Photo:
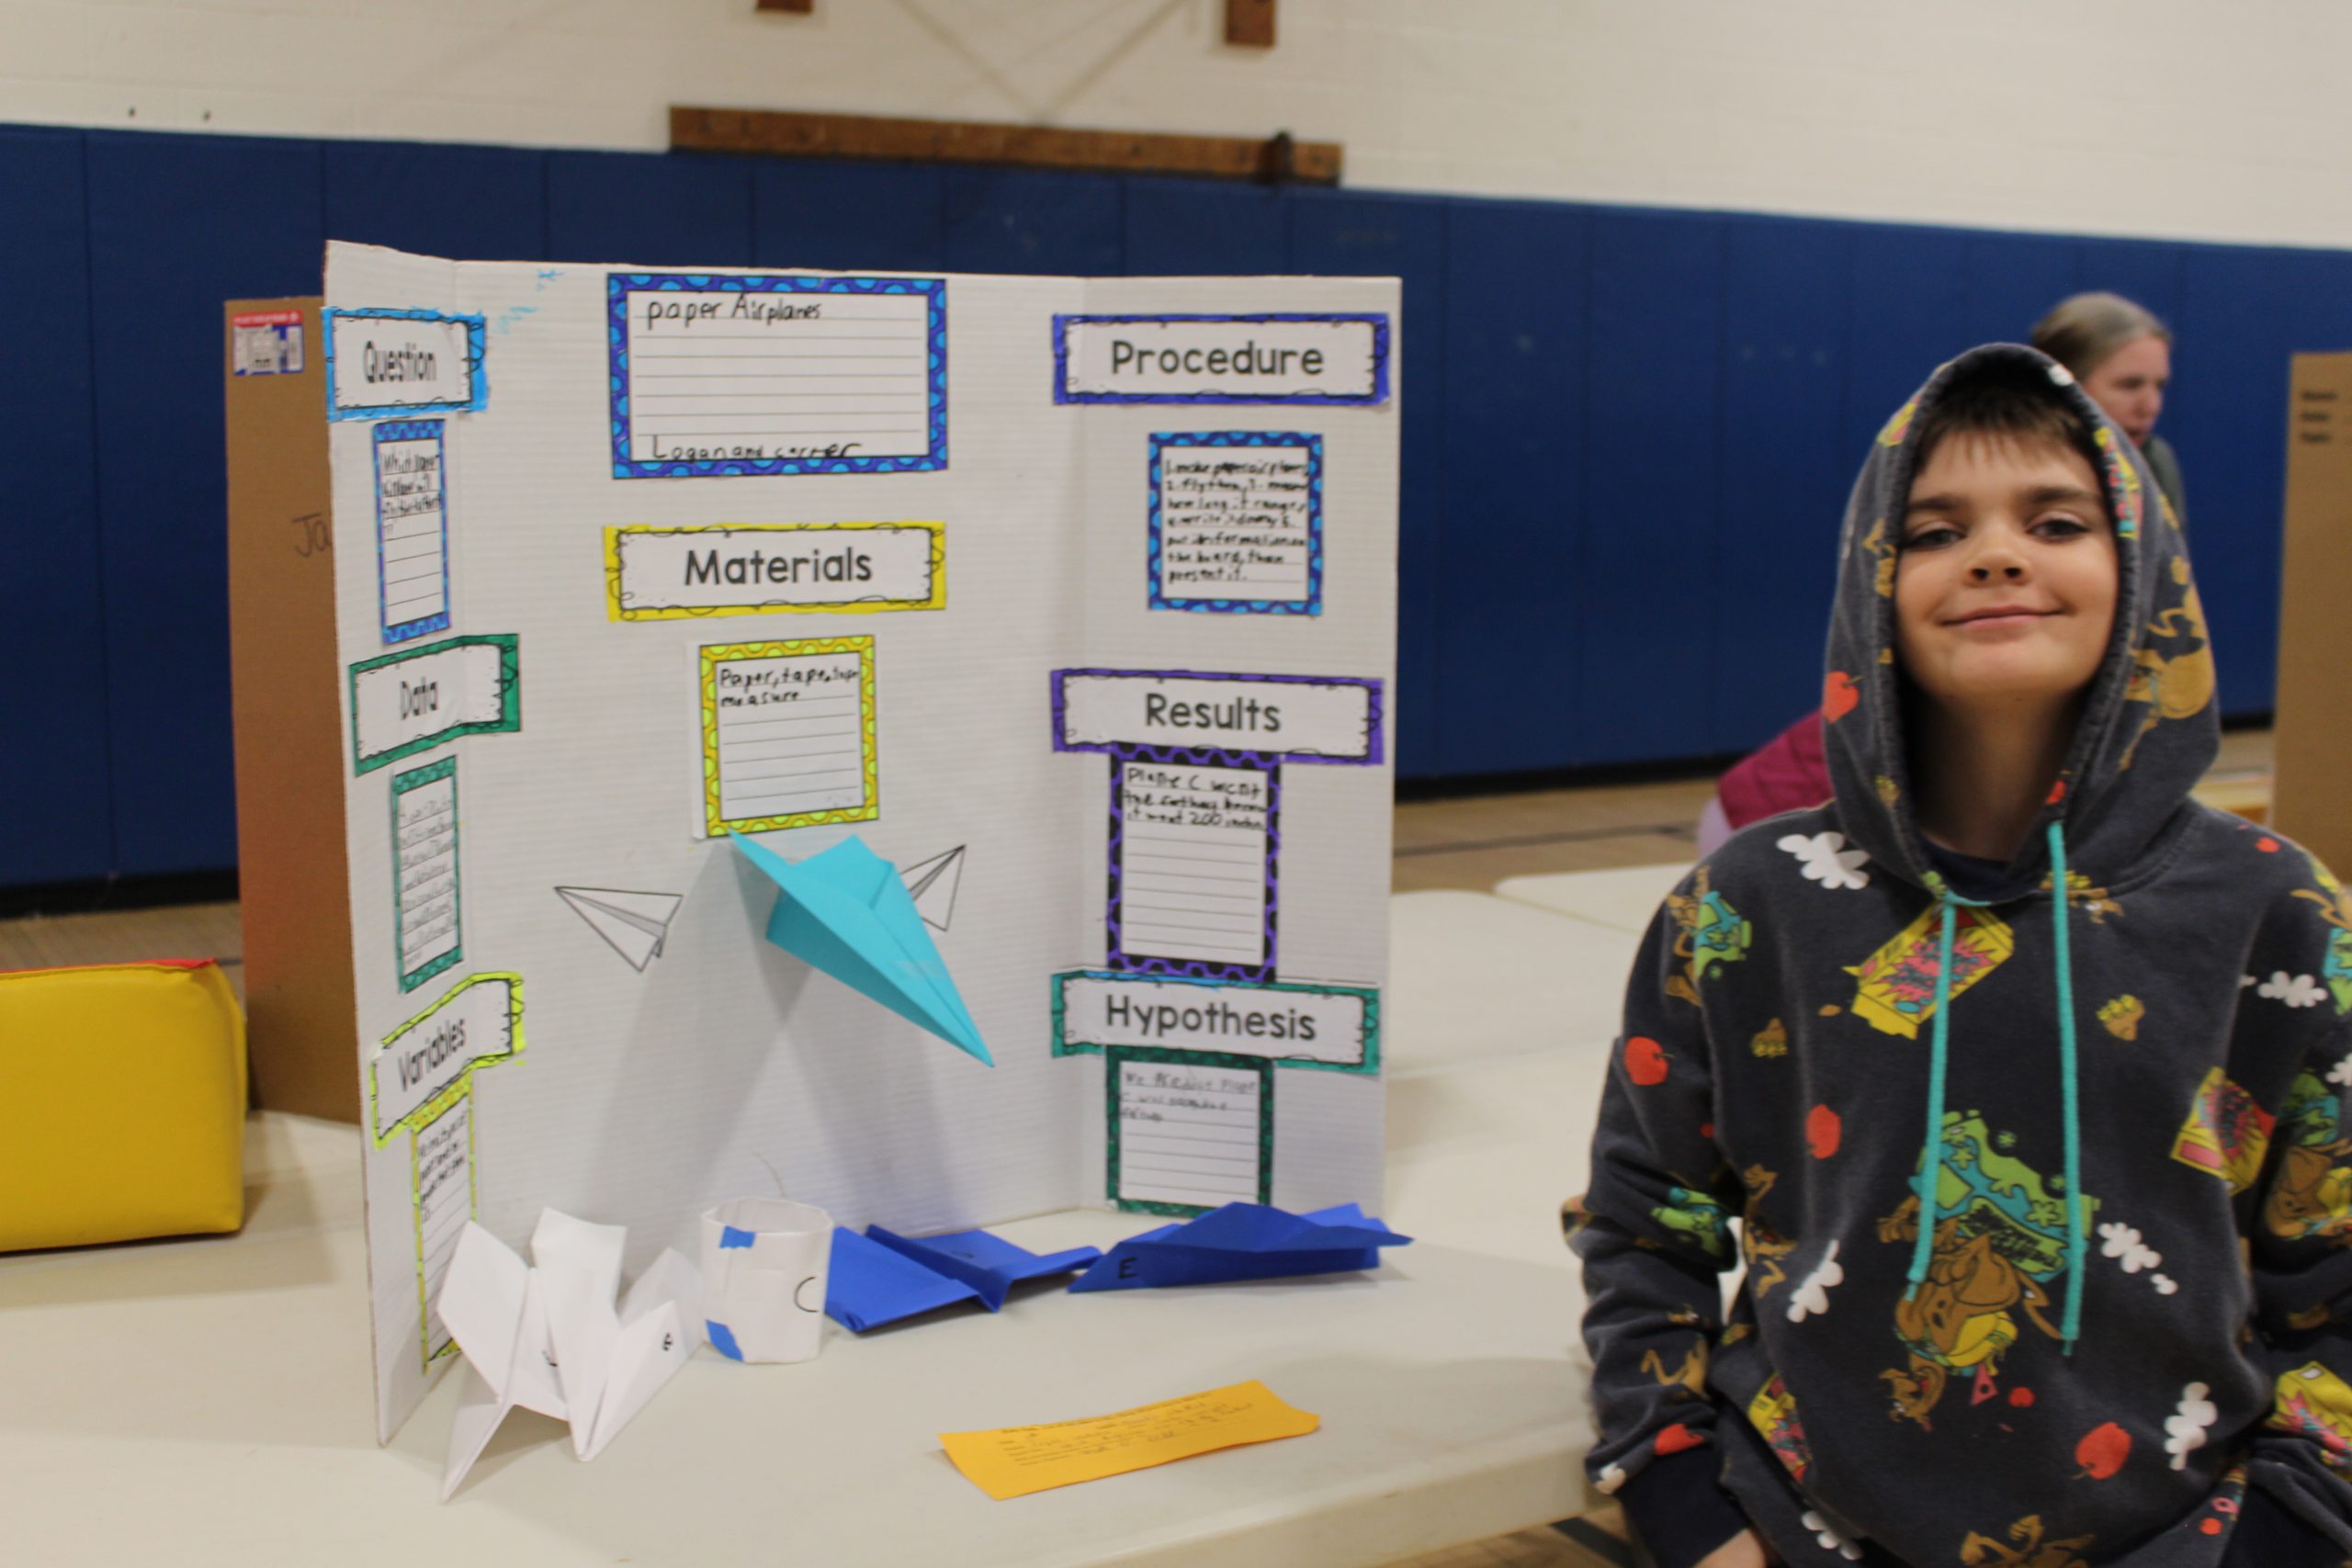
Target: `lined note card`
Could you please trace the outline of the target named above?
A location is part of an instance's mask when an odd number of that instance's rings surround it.
[[[610,274],[608,286],[615,333],[612,420],[616,478],[923,470],[945,467],[944,280],[938,279],[715,275]]]
[[[1266,1201],[1268,1186],[1263,1159],[1269,1067],[1261,1063],[1219,1063],[1214,1058],[1186,1061],[1180,1053],[1159,1052],[1140,1055],[1114,1052],[1116,1137],[1114,1199],[1123,1203],[1159,1203],[1206,1209],[1232,1201]]]
[[[1319,434],[1268,432],[1205,432],[1151,435],[1149,521],[1150,604],[1154,607],[1235,614],[1319,614],[1322,590],[1322,443]]]
[[[414,1191],[421,1287],[424,1303],[435,1302],[459,1238],[474,1210],[470,1092],[457,1095],[446,1111],[414,1133]],[[425,1354],[428,1360],[450,1348],[450,1337],[437,1313],[425,1313]]]
[[[1123,761],[1116,764],[1114,870],[1111,915],[1114,965],[1148,965],[1144,960],[1204,963],[1250,971],[1268,969],[1274,963],[1270,921],[1276,874],[1273,853],[1275,769]]]
[[[374,428],[382,640],[392,644],[450,626],[444,423],[441,420],[390,421]]]
[[[877,815],[874,711],[873,637],[708,646],[702,649],[704,828],[711,835],[871,819]]]
[[[395,877],[395,928],[401,989],[412,989],[460,961],[458,791],[454,756],[396,776],[392,780]]]

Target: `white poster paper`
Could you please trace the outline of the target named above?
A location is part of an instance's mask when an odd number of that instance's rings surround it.
[[[469,1202],[481,1231],[519,1253],[546,1208],[627,1229],[623,1278],[695,1240],[693,1217],[719,1202],[782,1190],[853,1224],[923,1236],[1088,1203],[1192,1207],[1232,1193],[1300,1211],[1381,1200],[1383,1089],[1370,1030],[1347,1021],[1385,977],[1401,322],[1396,282],[1371,278],[1084,278],[531,263],[455,263],[337,243],[327,252],[326,309],[426,314],[344,321],[336,363],[413,332],[440,378],[469,317],[485,323],[470,409],[413,406],[328,426],[333,511],[335,627],[351,764],[344,782],[356,1049],[369,1106],[365,1175],[379,1431],[391,1433],[462,1356],[430,1359],[420,1254]],[[1212,614],[1155,608],[1148,472],[1154,436],[1275,452],[1241,509],[1280,572]],[[1057,318],[1152,317],[1177,348],[1247,345],[1290,347],[1302,394],[1257,410],[1274,374],[1211,412],[1115,397],[1057,397]],[[819,937],[849,925],[772,920],[786,892],[729,834],[797,865],[859,840],[830,890],[923,934],[978,1038],[1006,1043],[989,1065],[889,1008],[874,952],[829,953]],[[443,423],[448,626],[389,646],[377,507],[431,495],[379,478],[378,425]],[[684,1349],[664,1323],[598,1400],[588,1449]],[[1179,1052],[1144,1094],[1122,1189],[1105,1127],[1136,1052]],[[1110,974],[1101,1021],[1054,1049],[1057,976]],[[1211,1004],[1110,1021],[1133,982],[1198,990]],[[1222,509],[1197,504],[1160,536],[1213,552]],[[1295,458],[1310,444],[1306,610],[1300,607]],[[1205,1114],[1225,1165],[1201,1171],[1178,1123]],[[487,1376],[467,1432],[486,1427],[518,1385]],[[1122,931],[1159,951],[1111,957],[1114,854]],[[519,1285],[500,1320],[541,1353]],[[1326,996],[1281,976],[1343,977],[1356,996]],[[435,922],[446,872],[457,885],[455,935]],[[452,850],[435,825],[453,792],[461,825]],[[528,982],[531,1050],[513,1006]]]

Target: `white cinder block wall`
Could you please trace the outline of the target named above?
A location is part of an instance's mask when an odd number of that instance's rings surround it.
[[[2350,6],[2328,0],[1280,0],[1280,46],[1269,52],[1221,44],[1222,0],[818,0],[814,17],[762,15],[737,0],[0,0],[0,121],[660,150],[671,103],[860,112],[1255,136],[1279,130],[1345,142],[1349,185],[2218,240],[2352,245]]]

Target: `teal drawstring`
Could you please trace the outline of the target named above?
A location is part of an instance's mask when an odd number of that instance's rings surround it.
[[[2063,831],[2054,820],[2048,829],[2055,908],[2053,916],[2061,1060],[2067,1224],[2067,1290],[2062,1328],[2064,1353],[2070,1356],[2079,1336],[2086,1246],[2086,1221],[2081,1198],[2079,1100],[2068,921],[2070,912]],[[1948,1066],[1951,968],[1958,908],[1990,907],[1954,893],[1940,878],[1936,884],[1940,922],[1928,1109],[1927,1139],[1917,1180],[1918,1224],[1905,1299],[1912,1299],[1927,1278],[1932,1256]]]
[[[2053,819],[2048,829],[2054,901],[2053,919],[2061,1051],[2068,1245],[2068,1284],[2062,1329],[2064,1353],[2070,1356],[2078,1338],[2086,1252],[2086,1225],[2081,1183],[2079,1115],[2075,1025],[2069,945],[2070,909],[2064,842],[2060,824]]]
[[[1937,1217],[1937,1190],[1942,1168],[1940,1149],[1949,1052],[1950,983],[1958,906],[1984,907],[1952,892],[1947,881],[1937,882],[1940,925],[1934,1018],[1931,1029],[1931,1055],[1926,1142],[1917,1179],[1918,1226],[1905,1299],[1914,1298],[1928,1271]]]

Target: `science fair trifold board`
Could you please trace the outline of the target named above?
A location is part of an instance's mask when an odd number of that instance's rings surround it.
[[[694,1240],[694,1215],[718,1200],[775,1192],[916,1235],[1091,1202],[1183,1215],[1241,1198],[1302,1211],[1380,1198],[1400,337],[1394,280],[856,275],[458,263],[338,243],[328,251],[325,326],[351,896],[380,1429],[389,1437],[453,1355],[429,1304],[466,1219],[519,1243],[545,1206],[628,1227],[633,1266]],[[776,892],[729,835],[800,861],[855,835],[899,870],[997,1065],[991,1069],[762,938]]]

